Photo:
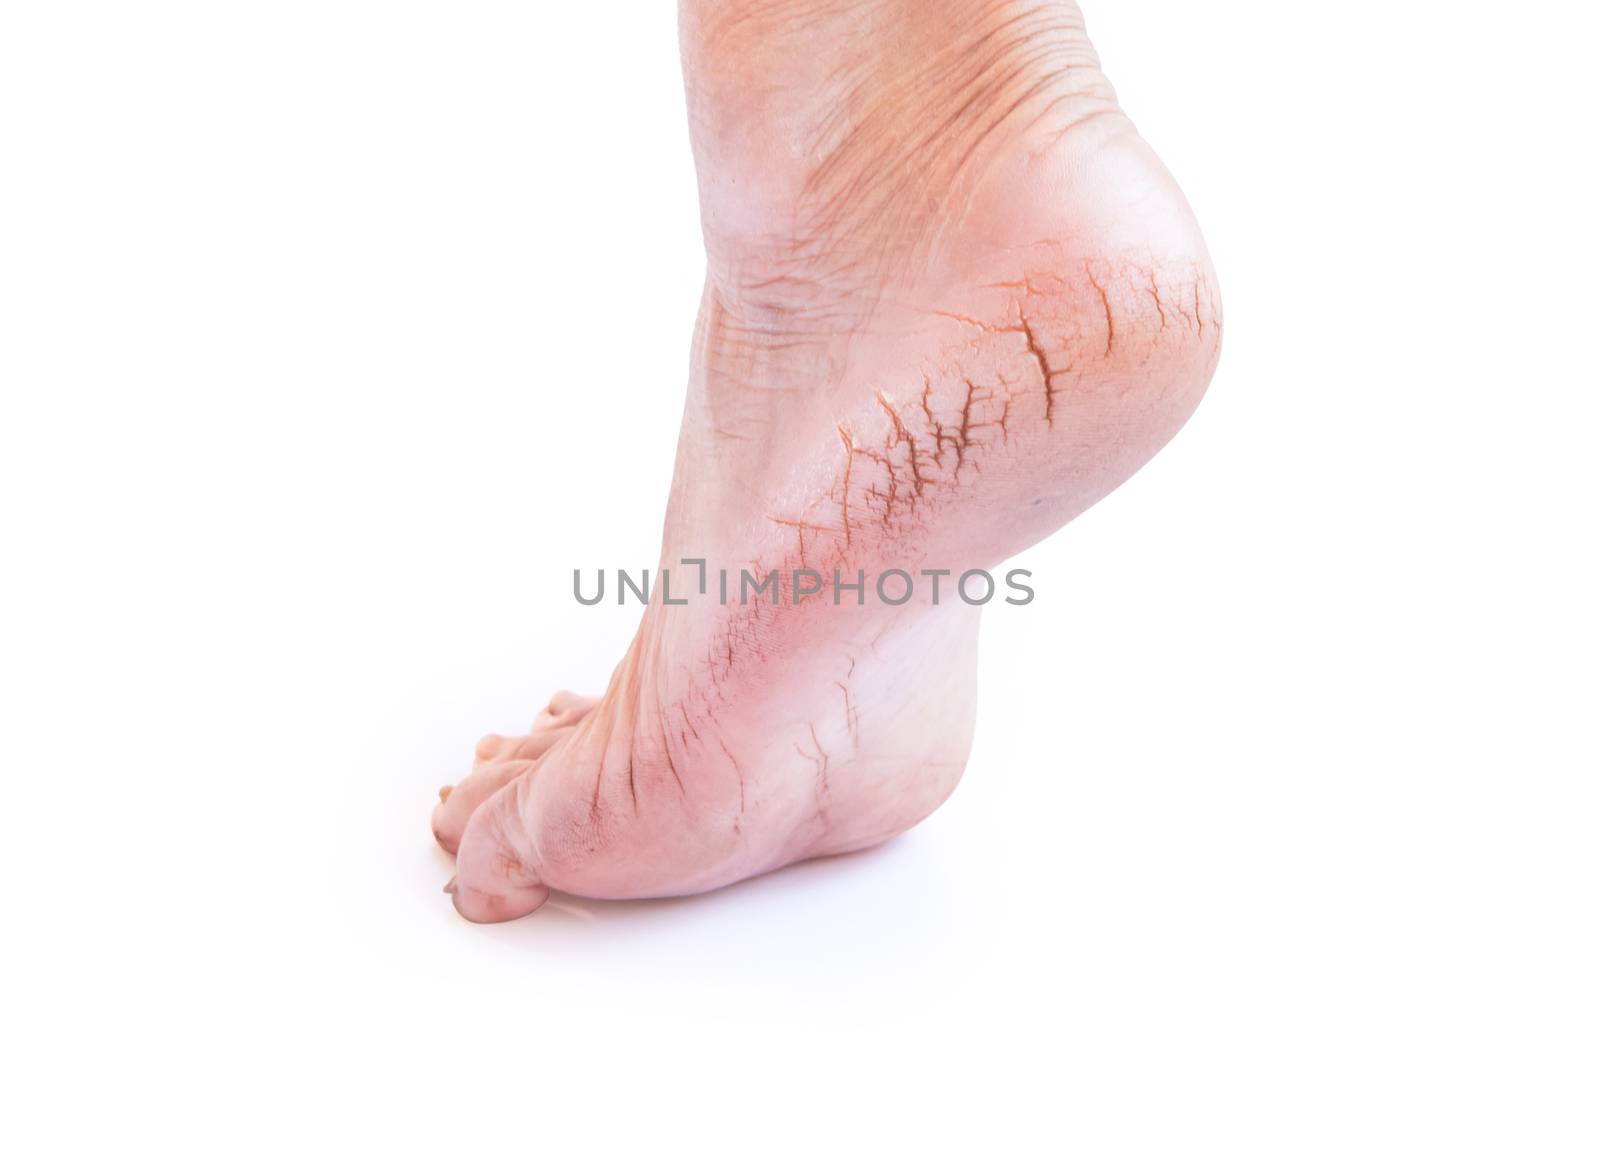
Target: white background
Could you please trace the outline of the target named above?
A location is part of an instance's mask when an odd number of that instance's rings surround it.
[[[5,1088],[7,1156],[112,1159],[143,1143],[174,1159],[661,1159],[1066,1159],[1089,1162],[1594,1161],[1597,1157],[1596,440],[1593,17],[1569,4],[1086,2],[1090,28],[1125,105],[1184,185],[1208,234],[1228,307],[1224,361],[1199,415],[1145,473],[1019,563],[1035,571],[1039,602],[987,617],[978,744],[962,789],[929,823],[879,852],[798,868],[700,899],[630,905],[555,901],[525,922],[474,929],[451,912],[426,814],[483,731],[519,731],[553,689],[600,690],[638,613],[572,602],[572,567],[653,563],[702,267],[670,3],[81,3],[57,0],[0,8],[0,476],[4,494]]]

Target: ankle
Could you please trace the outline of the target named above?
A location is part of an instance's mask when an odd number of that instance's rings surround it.
[[[916,250],[939,221],[971,191],[995,158],[1032,142],[1049,142],[1077,122],[1116,111],[1114,95],[1101,74],[1075,4],[1067,0],[858,0],[852,3],[751,4],[746,0],[692,0],[684,6],[682,34],[692,136],[700,181],[703,222],[713,277],[732,295],[746,284],[785,280],[829,284],[864,269],[882,275],[882,257]]]

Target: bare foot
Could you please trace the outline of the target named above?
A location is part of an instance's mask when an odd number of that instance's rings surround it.
[[[1051,533],[1119,485],[1171,438],[1195,408],[1218,359],[1222,312],[1205,247],[1181,192],[1117,106],[1072,3],[975,0],[683,0],[682,40],[709,266],[661,558],[686,606],[654,601],[600,701],[559,697],[527,738],[480,743],[477,768],[435,811],[435,835],[458,856],[454,903],[472,921],[502,921],[536,910],[553,888],[595,898],[699,893],[802,859],[871,846],[916,825],[954,790],[970,750],[979,609],[953,593],[959,574],[993,566]],[[780,572],[781,588],[738,603],[743,573]],[[914,598],[900,606],[898,580],[881,596],[872,581],[896,569],[913,577]],[[712,585],[703,597],[680,559],[703,559]],[[814,570],[828,585],[810,598],[794,570]],[[835,602],[834,576],[867,586]],[[734,580],[729,604],[717,600],[720,572]]]

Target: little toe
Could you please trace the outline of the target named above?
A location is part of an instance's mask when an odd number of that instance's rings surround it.
[[[557,725],[568,725],[577,723],[586,716],[599,702],[598,698],[581,696],[569,691],[561,691],[553,695],[547,705],[536,718],[534,725],[535,730]]]
[[[556,714],[575,712],[581,715],[586,714],[598,704],[599,698],[582,696],[567,690],[563,690],[554,694],[549,701],[549,710]]]

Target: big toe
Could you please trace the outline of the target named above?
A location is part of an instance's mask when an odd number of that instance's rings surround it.
[[[527,772],[498,789],[471,817],[457,851],[457,873],[448,886],[456,909],[465,919],[480,923],[504,922],[521,917],[537,910],[550,895],[529,858],[529,845],[519,809],[519,791],[532,774]]]

